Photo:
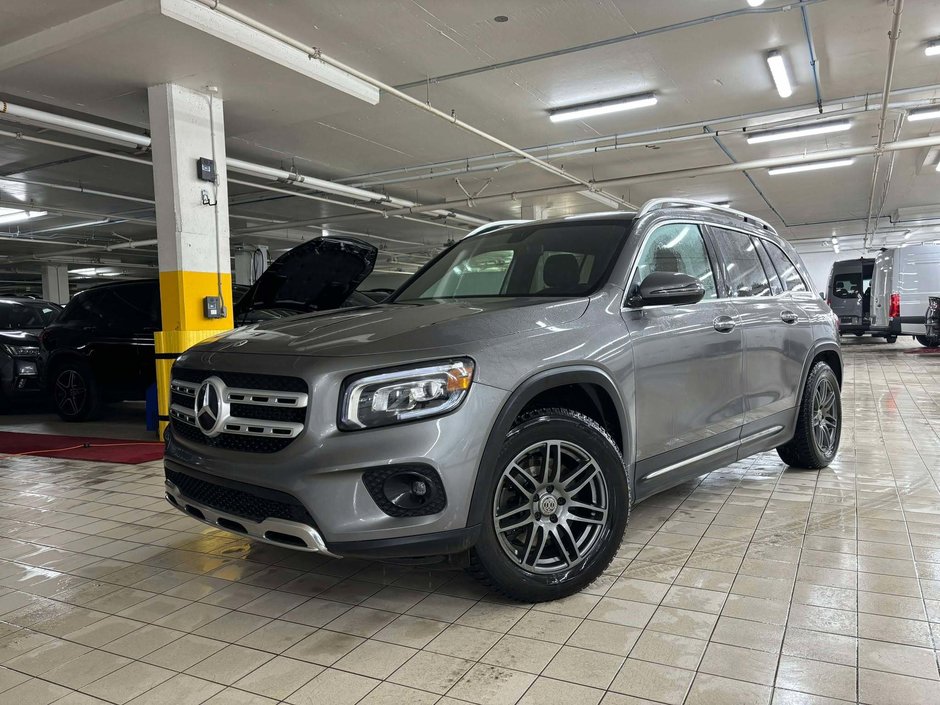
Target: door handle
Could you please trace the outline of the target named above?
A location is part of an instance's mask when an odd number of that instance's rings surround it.
[[[729,316],[723,315],[716,317],[713,321],[713,326],[716,331],[724,333],[732,331],[736,327],[736,322]]]
[[[798,320],[798,315],[792,311],[788,310],[785,310],[780,313],[780,317],[783,322],[787,324],[795,324]]]

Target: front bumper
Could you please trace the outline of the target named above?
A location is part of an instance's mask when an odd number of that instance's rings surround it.
[[[0,383],[4,396],[8,398],[35,396],[42,391],[38,367],[38,358],[7,358],[0,373]]]
[[[204,445],[200,440],[182,437],[169,428],[165,459],[168,475],[179,473],[195,476],[219,485],[237,485],[257,495],[272,492],[288,496],[304,508],[316,537],[304,528],[305,522],[291,527],[289,542],[272,540],[272,532],[257,515],[252,522],[223,504],[210,505],[170,482],[166,492],[176,500],[175,506],[186,513],[187,504],[202,512],[211,525],[279,545],[338,555],[377,558],[423,557],[458,553],[474,545],[480,527],[468,525],[469,507],[484,446],[507,392],[476,382],[461,407],[452,413],[426,420],[352,432],[337,431],[335,423],[338,400],[314,382],[310,397],[318,402],[310,405],[303,431],[283,449],[269,453],[238,451]],[[434,514],[415,516],[391,516],[380,508],[362,480],[364,471],[400,466],[426,466],[437,473],[446,493],[446,507]]]
[[[198,520],[217,528],[232,532],[246,535],[257,540],[276,545],[338,557],[329,551],[320,533],[312,526],[298,522],[269,517],[258,522],[233,514],[229,514],[199,503],[184,496],[173,482],[165,480],[166,499],[171,505]]]

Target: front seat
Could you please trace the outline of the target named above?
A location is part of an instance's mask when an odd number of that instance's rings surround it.
[[[568,253],[560,253],[546,257],[543,268],[543,279],[545,286],[540,293],[548,295],[569,295],[576,294],[580,288],[580,266],[576,256]]]

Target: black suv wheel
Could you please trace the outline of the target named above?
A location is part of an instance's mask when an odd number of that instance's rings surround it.
[[[93,419],[100,415],[102,404],[98,386],[88,366],[80,362],[67,362],[57,366],[51,381],[51,390],[57,413],[64,421],[84,421]]]
[[[628,519],[631,498],[622,454],[606,431],[590,418],[567,409],[542,409],[526,414],[508,435],[499,456],[489,493],[482,535],[471,555],[471,572],[509,597],[522,601],[537,602],[558,599],[579,591],[601,575],[618,551]]]
[[[811,469],[820,469],[829,465],[837,453],[841,435],[842,415],[840,389],[838,380],[829,365],[821,361],[815,364],[811,370],[804,388],[794,437],[787,443],[777,448],[780,458],[790,466]]]

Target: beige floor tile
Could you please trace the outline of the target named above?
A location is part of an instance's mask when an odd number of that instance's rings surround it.
[[[104,700],[121,705],[153,688],[176,675],[173,671],[137,661],[129,664],[109,674],[90,683],[82,688],[83,692]]]
[[[185,670],[225,648],[226,644],[222,642],[194,635],[186,635],[167,645],[148,654],[140,659],[147,663],[180,672]]]
[[[364,698],[357,705],[434,705],[440,698],[435,694],[404,686],[382,682]]]
[[[362,637],[371,637],[398,617],[396,613],[357,606],[344,613],[327,624],[326,628],[335,631]]]
[[[858,646],[858,640],[854,637],[789,627],[783,645],[783,651],[785,655],[822,661],[854,667],[856,666]]]
[[[239,645],[274,653],[281,653],[316,631],[316,628],[282,620],[274,620],[265,624],[256,630],[244,636],[237,641]]]
[[[380,681],[362,676],[329,668],[323,671],[309,682],[287,698],[287,702],[293,705],[353,705],[358,702],[379,685]]]
[[[858,664],[859,668],[889,672],[897,674],[933,680],[940,679],[938,672],[937,654],[933,650],[886,642],[860,639],[858,646]]]
[[[535,611],[530,611],[510,629],[509,634],[558,643],[564,643],[581,623],[580,618]]]
[[[625,695],[653,700],[671,705],[680,705],[687,694],[695,672],[668,666],[628,658],[611,685],[609,689]]]
[[[4,700],[17,705],[47,705],[68,695],[70,691],[65,687],[52,683],[36,679],[30,679],[4,692],[3,696]]]
[[[244,676],[235,683],[234,687],[278,700],[285,698],[318,675],[324,668],[308,662],[277,656]]]
[[[626,626],[644,628],[657,609],[655,605],[627,600],[605,597],[600,600],[593,610],[589,613],[588,618],[594,620]]]
[[[175,705],[199,705],[222,690],[224,686],[183,674],[178,674],[128,702],[132,705],[166,705],[171,702]]]
[[[699,667],[699,671],[713,675],[726,677],[769,686],[773,684],[778,658],[778,654],[715,643],[709,643]]]
[[[544,676],[559,680],[597,688],[606,689],[623,664],[624,658],[616,655],[599,653],[564,645],[543,671]]]
[[[484,655],[480,658],[481,662],[506,668],[537,674],[541,673],[561,648],[559,644],[509,635],[505,635]]]
[[[629,654],[631,658],[692,670],[696,670],[708,645],[707,641],[661,632],[645,631]]]
[[[411,648],[371,640],[365,642],[333,664],[335,668],[379,679],[385,679],[412,657],[417,651]]]
[[[785,630],[782,626],[723,616],[719,619],[710,640],[720,643],[774,653],[779,652]]]
[[[535,675],[485,664],[477,664],[470,669],[453,687],[447,694],[451,697],[480,705],[513,705],[519,700],[535,679]]]
[[[865,705],[935,705],[940,699],[940,685],[934,680],[928,680],[870,670],[862,668],[858,671],[859,693],[859,701]]]
[[[700,673],[696,675],[684,705],[769,705],[772,695],[772,688],[767,686],[719,677],[704,673]]]
[[[578,627],[568,640],[567,645],[618,655],[626,657],[643,631],[637,628],[585,619]]]
[[[862,613],[858,615],[859,625],[858,636],[868,639],[880,640],[927,648],[933,648],[933,641],[928,624],[922,621],[903,619]]]
[[[271,618],[235,611],[231,611],[193,631],[195,635],[232,643],[253,632],[269,622]]]
[[[312,634],[285,651],[283,655],[324,666],[330,666],[364,641],[361,637],[321,629],[321,630]]]
[[[519,705],[597,705],[605,694],[604,690],[578,685],[573,683],[554,680],[546,677],[538,677],[519,701]]]
[[[227,685],[231,685],[244,676],[273,658],[273,654],[236,645],[229,645],[185,671],[190,675]]]
[[[846,700],[856,700],[856,668],[784,655],[780,659],[780,663],[776,681],[776,686],[781,688]]]
[[[469,670],[473,665],[472,661],[439,654],[421,651],[392,674],[387,680],[398,684],[430,691],[441,695],[449,691]]]
[[[711,634],[719,618],[718,615],[690,610],[686,610],[672,607],[660,606],[656,610],[652,617],[649,621],[647,627],[650,630],[694,638],[707,640]]]

